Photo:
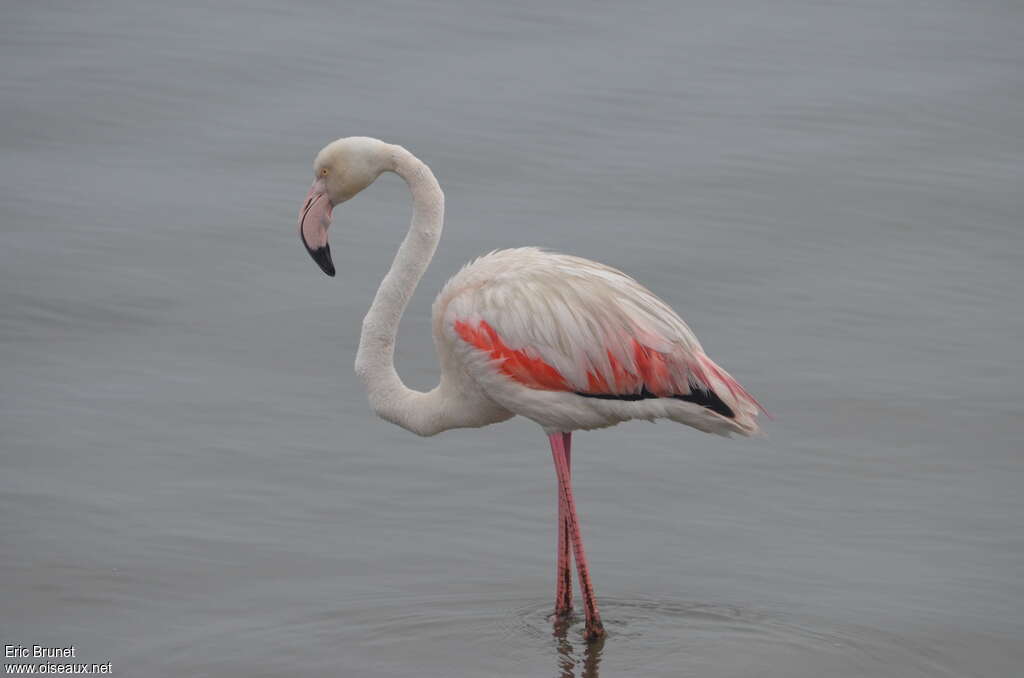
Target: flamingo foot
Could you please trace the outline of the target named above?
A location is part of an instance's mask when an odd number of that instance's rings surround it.
[[[594,642],[602,639],[606,637],[606,631],[604,630],[603,623],[598,619],[592,623],[588,623],[585,627],[584,634],[584,639],[589,642]]]
[[[567,622],[571,621],[574,611],[571,605],[565,606],[562,604],[556,604],[552,617],[555,622]]]

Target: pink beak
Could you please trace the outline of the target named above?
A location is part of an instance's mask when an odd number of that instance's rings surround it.
[[[333,205],[328,198],[325,185],[322,179],[318,179],[312,185],[299,216],[299,231],[300,237],[305,247],[313,259],[328,276],[335,276],[335,269],[331,256],[327,235],[328,228],[330,224]]]

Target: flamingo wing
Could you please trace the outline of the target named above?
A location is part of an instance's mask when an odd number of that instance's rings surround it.
[[[527,248],[494,252],[472,263],[450,283],[439,299],[446,301],[442,322],[453,339],[488,355],[496,371],[530,389],[570,392],[588,398],[630,400],[673,398],[696,403],[726,418],[752,419],[761,408],[755,399],[706,355],[692,330],[668,305],[625,273],[586,259]]]

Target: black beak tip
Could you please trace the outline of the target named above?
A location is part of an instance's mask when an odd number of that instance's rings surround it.
[[[312,258],[320,267],[326,275],[333,277],[337,274],[332,259],[329,245],[324,246],[315,250],[308,250]]]

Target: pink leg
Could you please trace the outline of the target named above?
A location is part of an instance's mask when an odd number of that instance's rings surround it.
[[[562,492],[558,489],[558,533],[555,610],[554,615],[556,620],[566,619],[571,613],[572,607],[571,541],[566,507]],[[563,451],[567,469],[571,469],[571,433],[562,433]]]
[[[569,526],[569,536],[577,568],[579,583],[584,602],[585,616],[585,639],[592,640],[604,636],[604,632],[595,598],[584,551],[571,485],[566,457],[566,437],[571,434],[549,434],[552,452],[558,477],[559,490],[565,505],[566,516]]]

